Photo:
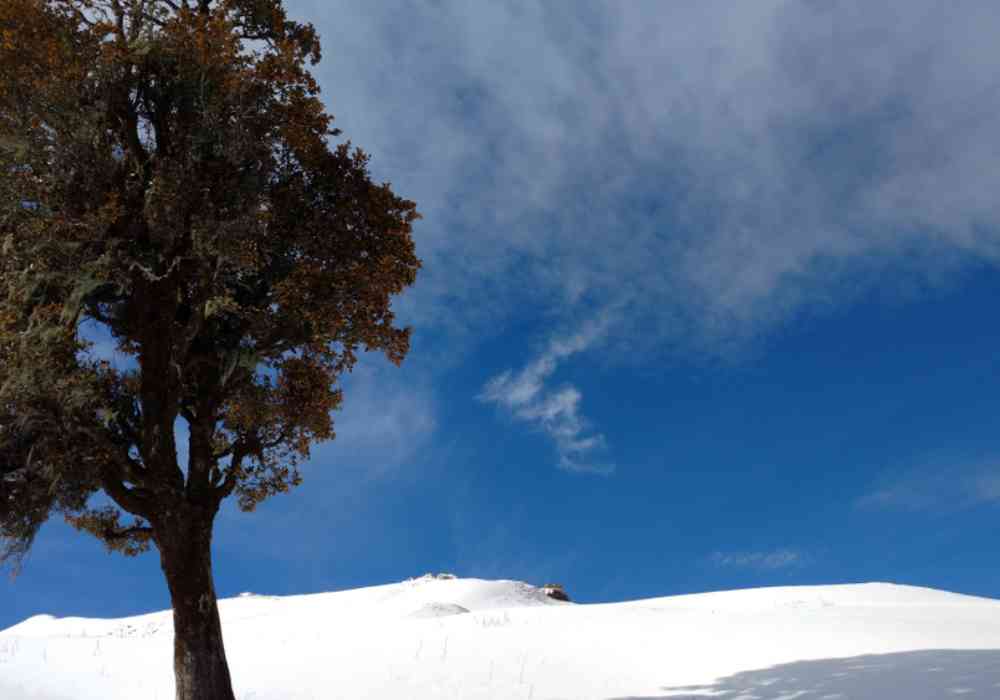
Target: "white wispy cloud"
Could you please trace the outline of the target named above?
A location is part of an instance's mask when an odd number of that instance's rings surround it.
[[[437,397],[426,375],[419,368],[407,366],[396,368],[379,356],[369,355],[364,358],[343,383],[345,406],[334,414],[335,440],[317,447],[309,470],[320,472],[331,469],[337,472],[336,479],[342,478],[344,466],[360,468],[374,478],[382,478],[408,466],[433,439],[438,427]]]
[[[610,473],[615,469],[612,464],[593,460],[593,455],[607,447],[605,437],[593,430],[581,412],[582,393],[569,383],[551,389],[546,384],[561,363],[570,357],[586,350],[603,338],[614,319],[615,311],[605,310],[596,318],[586,323],[573,334],[552,339],[543,353],[520,371],[507,370],[486,382],[478,398],[482,401],[499,405],[518,419],[532,424],[543,431],[553,440],[557,450],[559,468],[576,472]]]
[[[772,551],[750,552],[714,552],[709,558],[711,562],[720,567],[729,567],[750,568],[766,570],[774,570],[803,564],[804,558],[800,552],[790,549],[778,549]]]
[[[954,511],[989,504],[1000,504],[1000,465],[992,464],[957,465],[952,462],[947,468],[937,467],[923,467],[883,478],[872,487],[870,491],[857,499],[855,505],[864,510],[929,511]]]
[[[995,86],[1000,19],[991,0],[963,2],[960,8],[928,0],[894,0],[856,9],[856,3],[688,1],[571,4],[455,1],[408,5],[290,0],[291,12],[315,21],[328,49],[317,71],[344,133],[373,153],[373,169],[418,203],[426,219],[417,226],[418,250],[426,262],[417,290],[401,304],[418,327],[444,327],[453,338],[541,305],[547,315],[578,316],[580,299],[605,303],[624,293],[643,301],[632,308],[636,336],[659,348],[665,339],[717,345],[765,330],[805,309],[849,304],[864,289],[948,276],[970,260],[1000,260],[1000,212],[995,205],[1000,176],[992,164],[1000,157],[1000,93]]]
[[[239,511],[229,498],[220,513],[215,537],[220,550],[235,556],[250,558],[264,556],[298,571],[300,575],[321,576],[324,569],[336,568],[333,563],[369,534],[365,529],[376,528],[377,491],[389,483],[404,484],[428,464],[438,428],[438,400],[425,375],[406,367],[398,368],[372,353],[363,357],[350,375],[344,377],[344,407],[334,413],[335,440],[313,445],[311,459],[302,466],[303,483],[287,496],[281,494],[265,501],[252,516]]]

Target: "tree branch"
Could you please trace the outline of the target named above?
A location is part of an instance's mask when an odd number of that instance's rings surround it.
[[[101,486],[116,503],[122,508],[133,515],[144,518],[148,520],[154,509],[154,500],[141,488],[130,489],[124,485],[122,476],[113,465],[105,465],[101,470]]]
[[[129,37],[130,43],[134,42],[138,37],[142,29],[142,20],[150,18],[146,11],[148,0],[132,0],[132,11],[131,36]]]
[[[120,0],[111,0],[113,12],[115,18],[116,34],[119,40],[123,43],[127,41],[124,26],[124,20],[125,12],[119,1]]]
[[[140,15],[142,19],[150,22],[160,28],[165,27],[166,23],[162,20],[156,17],[156,16],[145,11],[142,11]]]
[[[75,3],[64,0],[58,4],[70,11],[78,22],[92,28],[97,24],[88,18],[80,9],[75,6]]]
[[[115,530],[109,529],[104,531],[103,535],[106,540],[121,540],[133,538],[145,539],[153,536],[153,529],[148,526],[131,526],[133,527]]]
[[[232,459],[229,466],[225,471],[223,480],[219,483],[213,484],[215,496],[220,502],[231,494],[237,484],[243,461],[248,453],[243,445],[237,442],[234,450]]]

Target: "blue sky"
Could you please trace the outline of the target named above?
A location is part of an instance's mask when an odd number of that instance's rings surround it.
[[[413,351],[400,369],[371,356],[347,379],[337,441],[317,447],[301,488],[246,515],[228,507],[217,523],[215,562],[218,592],[302,593],[389,582],[431,571],[562,583],[578,601],[602,601],[762,585],[890,581],[1000,597],[994,536],[1000,511],[1000,326],[993,321],[1000,292],[1000,145],[999,18],[990,2],[634,2],[351,3],[289,1],[292,15],[315,23],[324,41],[324,59],[316,71],[343,134],[371,153],[373,174],[420,205],[415,237],[425,267],[416,287],[398,300],[399,315],[415,329]],[[44,529],[19,579],[1,584],[0,628],[33,614],[115,616],[169,606],[156,555],[126,560],[55,521]]]

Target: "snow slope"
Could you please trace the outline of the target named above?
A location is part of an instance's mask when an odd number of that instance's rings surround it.
[[[550,600],[538,589],[520,582],[425,577],[394,584],[340,592],[278,598],[247,594],[220,602],[229,660],[239,700],[324,700],[331,698],[386,700],[446,698],[643,700],[713,698],[728,700],[997,700],[1000,696],[1000,601],[887,583],[759,589],[670,597],[611,604],[581,605]],[[0,633],[0,699],[37,699],[168,700],[173,697],[171,619],[168,611],[115,620],[35,616]]]

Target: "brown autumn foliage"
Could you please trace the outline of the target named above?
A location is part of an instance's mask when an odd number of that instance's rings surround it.
[[[409,331],[395,326],[390,299],[414,281],[419,265],[411,236],[416,206],[370,178],[364,152],[331,142],[337,135],[308,68],[320,59],[320,44],[312,26],[289,20],[279,0],[1,0],[0,16],[0,559],[17,565],[43,522],[55,513],[117,550],[132,555],[156,545],[174,602],[178,698],[231,698],[211,575],[211,524],[222,500],[233,494],[244,511],[300,482],[297,465],[308,456],[311,443],[334,438],[331,413],[343,400],[337,378],[352,368],[361,350],[379,350],[398,365],[408,351]],[[83,338],[81,328],[101,329],[123,361],[109,362]],[[189,432],[189,458],[179,464],[174,425],[181,420]],[[100,491],[116,505],[92,508],[87,501]]]

